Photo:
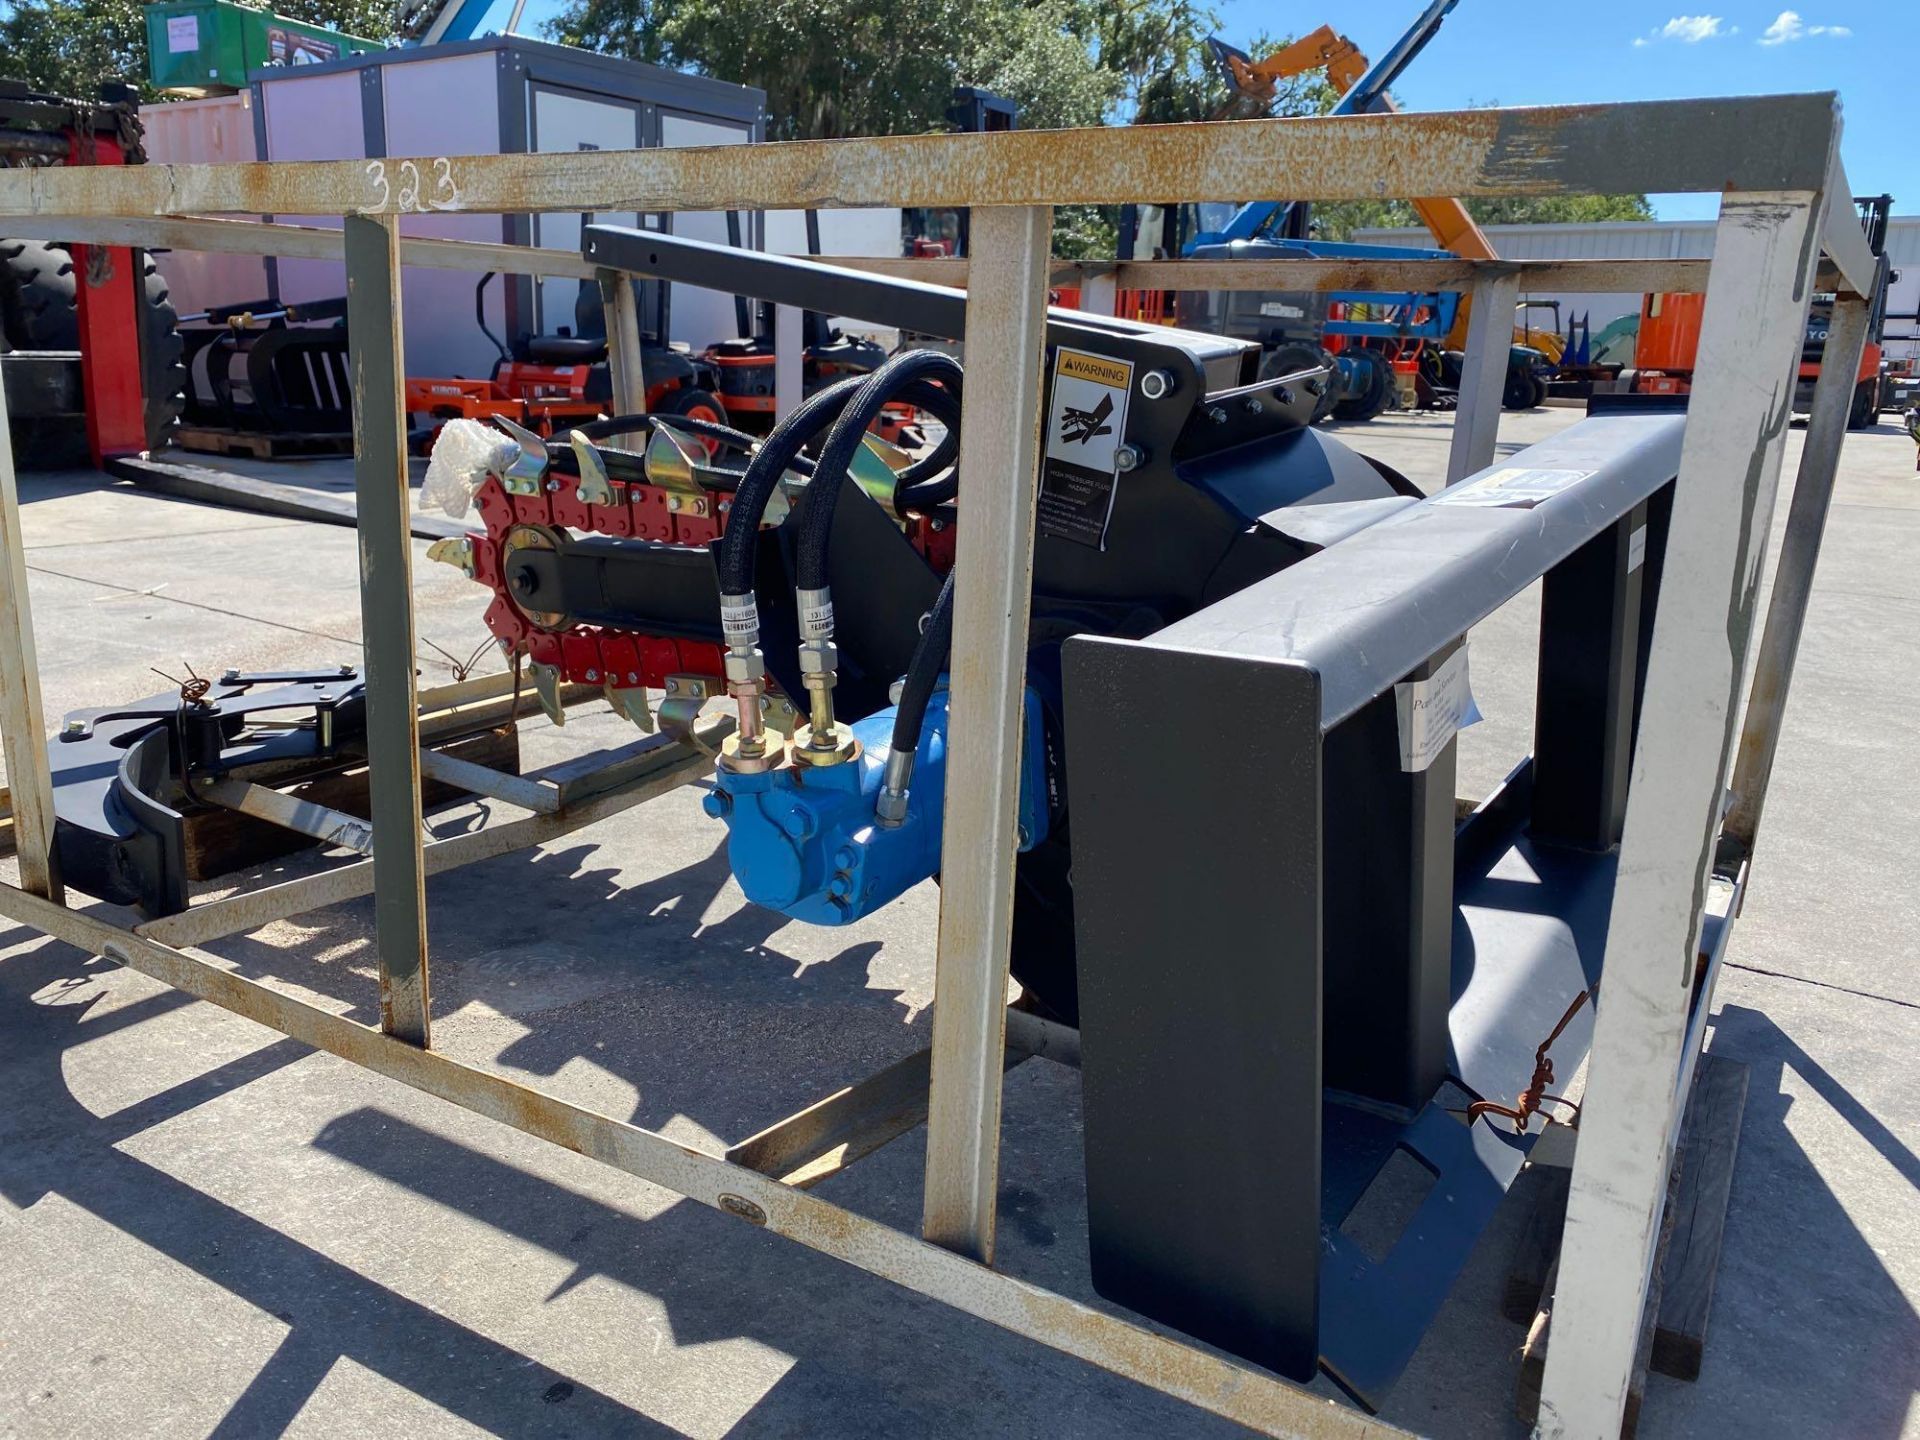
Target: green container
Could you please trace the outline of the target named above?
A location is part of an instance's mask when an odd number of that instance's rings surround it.
[[[231,92],[243,87],[251,71],[272,67],[291,67],[321,63],[384,48],[380,43],[335,32],[225,0],[167,0],[146,7],[150,81],[159,90],[203,94]]]

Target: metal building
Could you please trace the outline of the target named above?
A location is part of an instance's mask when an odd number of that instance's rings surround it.
[[[1715,227],[1713,220],[1675,221],[1491,225],[1484,227],[1501,257],[1521,260],[1710,258]],[[1913,317],[1920,308],[1920,215],[1894,215],[1889,223],[1888,248],[1891,267],[1900,274],[1889,294],[1886,352],[1890,358],[1920,358],[1920,322]],[[1613,319],[1637,312],[1641,297],[1632,293],[1580,295],[1543,291],[1525,293],[1524,298],[1561,301],[1563,326],[1571,313],[1589,314],[1595,336]],[[1359,229],[1351,236],[1356,241],[1385,244],[1432,244],[1423,227]]]

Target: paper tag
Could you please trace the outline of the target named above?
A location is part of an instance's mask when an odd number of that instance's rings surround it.
[[[1530,508],[1597,473],[1592,470],[1502,468],[1443,490],[1433,498],[1433,503],[1490,508]]]
[[[198,18],[194,15],[168,17],[166,23],[168,53],[194,52],[199,49]]]
[[[1038,525],[1041,533],[1104,549],[1118,484],[1118,452],[1124,436],[1134,368],[1132,363],[1063,348],[1057,350],[1038,508]]]
[[[1467,647],[1463,644],[1426,679],[1397,683],[1395,689],[1402,771],[1417,772],[1427,769],[1461,730],[1482,719],[1470,690]]]
[[[1630,535],[1627,573],[1630,574],[1640,568],[1645,559],[1647,543],[1647,528],[1644,524],[1635,528]]]

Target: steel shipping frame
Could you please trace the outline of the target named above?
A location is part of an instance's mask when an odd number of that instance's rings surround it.
[[[711,210],[914,204],[976,207],[971,262],[848,262],[891,273],[992,277],[967,299],[969,335],[1003,369],[972,398],[963,504],[1000,522],[960,527],[954,664],[973,706],[964,736],[978,779],[946,819],[946,851],[969,859],[965,881],[942,897],[923,1239],[839,1208],[806,1192],[815,1175],[746,1164],[745,1145],[714,1155],[530,1089],[427,1049],[428,962],[420,921],[425,874],[465,859],[539,841],[561,818],[534,814],[435,862],[418,829],[417,697],[393,617],[411,617],[397,397],[380,393],[398,372],[398,321],[357,326],[352,335],[371,762],[401,794],[387,803],[373,860],[135,927],[66,906],[50,862],[52,816],[13,457],[0,424],[0,729],[17,821],[20,886],[0,886],[1,914],[403,1082],[686,1195],[1001,1326],[1267,1433],[1334,1437],[1400,1433],[1251,1367],[991,1268],[1001,1072],[1009,1059],[1073,1048],[1003,1007],[1012,876],[1006,798],[1012,794],[1035,507],[1032,465],[1041,399],[1041,321],[1049,281],[1079,268],[1095,288],[1468,288],[1495,300],[1524,272],[1551,270],[1557,289],[1705,289],[1706,308],[1691,418],[1683,445],[1664,582],[1671,588],[1652,641],[1539,1433],[1613,1440],[1619,1429],[1674,1136],[1717,966],[1694,979],[1716,847],[1745,878],[1843,435],[1850,365],[1823,366],[1735,777],[1736,817],[1724,835],[1720,816],[1803,325],[1815,276],[1839,293],[1832,344],[1860,338],[1874,274],[1838,159],[1839,108],[1832,94],[1050,132],[884,138],[696,150],[0,172],[0,229],[67,240],[346,256],[359,314],[396,313],[401,262],[514,273],[593,274],[585,261],[516,247],[401,238],[401,212]],[[1159,202],[1169,174],[1193,199],[1235,199],[1250,173],[1314,197],[1711,191],[1723,195],[1714,259],[1709,262],[1155,262],[1066,268],[1047,249],[1051,205]],[[384,1024],[358,1025],[179,948],[371,888],[375,896]],[[1485,325],[1470,348],[1449,468],[1451,482],[1492,461],[1500,398]],[[777,1130],[882,1143],[918,1118],[882,1132],[860,1103],[886,1074],[790,1117]],[[346,232],[211,217],[255,213],[346,217]],[[656,789],[693,774],[694,763],[662,767]]]

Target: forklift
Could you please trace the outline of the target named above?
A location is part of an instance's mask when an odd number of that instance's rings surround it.
[[[1657,293],[1643,296],[1635,355],[1635,369],[1621,373],[1620,386],[1631,394],[1664,398],[1683,396],[1690,391],[1706,298],[1699,294]],[[1870,300],[1867,333],[1847,421],[1849,430],[1868,429],[1892,403],[1890,389],[1881,373],[1889,290],[1899,274],[1880,266],[1877,292]],[[1793,403],[1795,414],[1809,411],[1831,321],[1834,295],[1827,293],[1812,296]],[[1893,196],[1883,195],[1853,197],[1872,255],[1884,256]]]

